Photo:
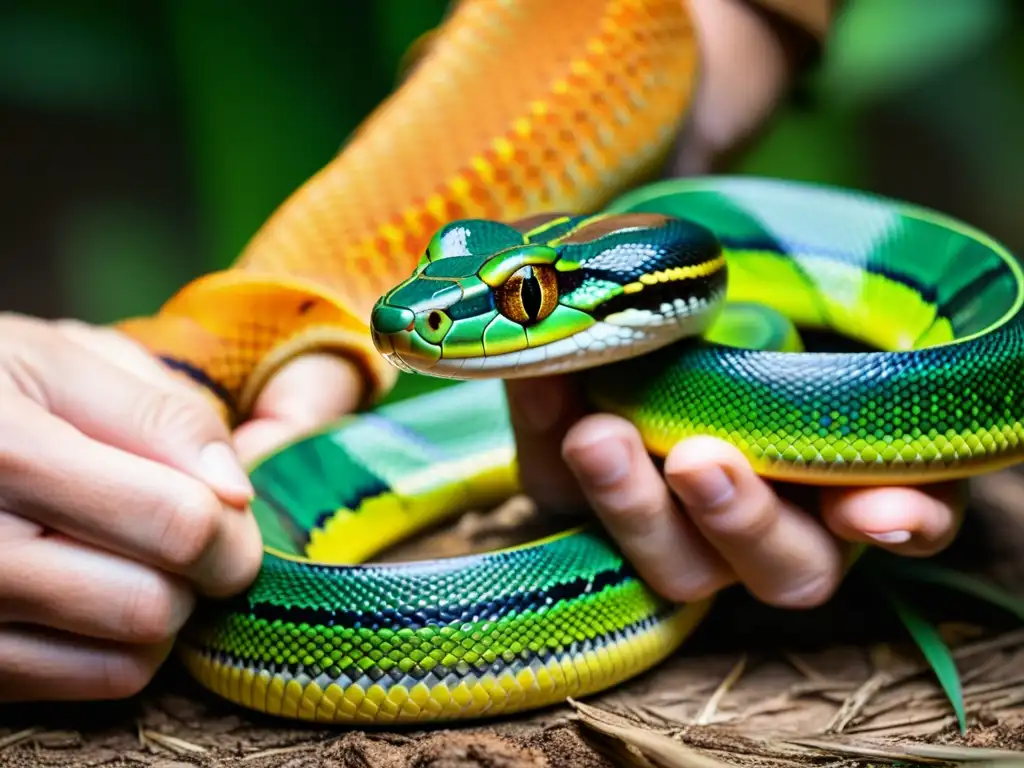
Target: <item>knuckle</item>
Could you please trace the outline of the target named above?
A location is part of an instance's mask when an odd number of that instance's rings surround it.
[[[825,603],[831,598],[838,586],[840,579],[839,575],[828,571],[822,571],[813,574],[794,584],[788,585],[774,594],[761,596],[762,601],[775,607],[793,609],[806,609],[819,607]]]
[[[237,595],[251,585],[258,575],[263,562],[263,549],[259,530],[254,519],[250,517],[244,530],[233,530],[230,536],[231,546],[211,550],[217,557],[217,563],[209,562],[206,574],[196,574],[202,577],[201,590],[205,596],[216,599],[223,599]]]
[[[37,460],[38,437],[32,434],[30,423],[32,419],[26,414],[26,404],[21,397],[9,396],[0,391],[0,478],[28,477],[38,471]]]
[[[219,529],[221,507],[213,493],[200,483],[190,482],[182,484],[178,503],[169,509],[164,522],[157,535],[159,551],[166,564],[177,570],[187,570],[197,565],[216,539]]]
[[[779,501],[771,490],[766,487],[760,487],[748,493],[740,495],[724,508],[714,511],[702,516],[701,527],[708,529],[716,535],[740,544],[751,544],[763,541],[771,532],[778,521],[779,513]]]
[[[709,574],[666,577],[663,582],[655,585],[656,589],[667,599],[675,603],[685,603],[701,601],[713,595],[718,589],[717,581]]]
[[[672,513],[667,501],[647,488],[629,488],[616,492],[606,493],[599,506],[602,516],[624,535],[637,538],[645,538],[665,529],[666,517]]]
[[[139,434],[151,440],[165,439],[170,435],[194,435],[205,434],[218,427],[217,415],[197,396],[185,391],[167,391],[153,390],[144,397],[135,410],[135,426]]]

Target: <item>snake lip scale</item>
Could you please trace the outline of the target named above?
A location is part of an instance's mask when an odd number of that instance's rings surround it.
[[[1015,256],[983,232],[943,215],[891,199],[813,184],[745,177],[712,177],[643,183],[661,165],[685,119],[699,71],[697,40],[687,4],[672,0],[459,0],[441,25],[416,46],[419,56],[396,91],[368,118],[341,151],[276,211],[231,268],[190,282],[152,317],[127,320],[119,326],[205,392],[232,424],[246,414],[274,370],[304,351],[335,351],[357,363],[369,387],[365,408],[279,450],[252,467],[254,510],[264,541],[264,562],[255,583],[236,599],[207,603],[178,639],[178,651],[190,673],[211,691],[243,707],[288,718],[356,726],[446,722],[507,715],[595,693],[634,678],[677,650],[704,618],[712,601],[671,605],[649,589],[602,531],[591,525],[498,551],[408,563],[367,563],[376,553],[417,531],[466,510],[488,508],[520,490],[503,379],[577,372],[590,405],[630,419],[656,457],[690,435],[713,435],[738,447],[761,476],[801,483],[858,485],[927,483],[976,475],[1020,461],[1024,431],[1024,278]],[[376,404],[401,371],[460,381],[411,399]],[[801,329],[827,329],[874,349],[856,353],[804,351]]]

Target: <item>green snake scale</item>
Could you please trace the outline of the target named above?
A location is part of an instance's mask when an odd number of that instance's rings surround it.
[[[591,403],[632,420],[655,456],[691,434],[714,435],[739,447],[762,476],[818,484],[906,484],[969,476],[1020,460],[1023,402],[1022,272],[1014,257],[985,234],[937,213],[868,194],[768,179],[718,177],[659,182],[630,192],[590,216],[550,214],[514,224],[481,219],[454,221],[437,230],[411,274],[380,297],[370,317],[374,342],[385,357],[403,370],[463,381],[349,417],[282,450],[253,469],[257,512],[267,549],[263,570],[249,593],[197,623],[183,645],[185,662],[200,681],[224,697],[257,710],[307,720],[367,724],[455,720],[512,713],[603,690],[647,670],[676,649],[705,615],[711,602],[671,605],[649,590],[602,532],[587,526],[508,550],[410,563],[359,564],[379,550],[442,518],[498,502],[517,490],[515,448],[501,379],[580,370]],[[805,352],[797,328],[825,329],[873,348],[863,352]]]

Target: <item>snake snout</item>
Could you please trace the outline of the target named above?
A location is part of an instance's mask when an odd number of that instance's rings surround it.
[[[383,335],[412,330],[414,325],[414,313],[409,309],[382,303],[378,303],[374,308],[371,314],[371,329],[375,332]]]
[[[380,354],[392,364],[404,371],[426,370],[432,367],[440,356],[440,347],[425,341],[416,330],[416,317],[412,310],[404,307],[380,303],[372,310],[370,328],[372,341]]]

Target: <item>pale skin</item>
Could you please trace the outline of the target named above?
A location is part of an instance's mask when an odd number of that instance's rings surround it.
[[[199,595],[218,597],[239,593],[254,579],[262,557],[259,532],[247,505],[253,491],[241,467],[259,455],[357,407],[364,385],[355,368],[342,358],[316,353],[288,363],[262,391],[248,420],[231,435],[207,399],[171,376],[141,348],[116,332],[73,322],[48,322],[0,314],[0,700],[110,699],[132,695],[143,688],[163,662]],[[870,543],[910,557],[933,554],[949,544],[959,527],[963,504],[963,484],[905,488],[811,490],[805,511],[757,476],[736,449],[706,437],[677,444],[660,471],[642,447],[636,428],[615,416],[585,413],[570,377],[510,382],[508,388],[526,490],[546,508],[589,505],[651,585],[672,600],[694,600],[738,582],[767,604],[793,608],[816,606],[829,598],[841,581],[847,555],[853,543]],[[714,160],[762,124],[789,79],[781,44],[765,21],[740,0],[690,0],[705,50],[705,80],[673,168],[689,173],[709,170]]]

